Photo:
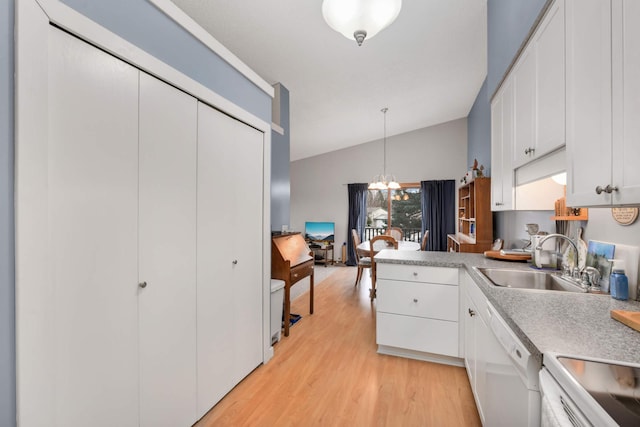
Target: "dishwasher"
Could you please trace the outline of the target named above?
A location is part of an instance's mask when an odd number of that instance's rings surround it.
[[[488,324],[495,338],[494,345],[487,343],[486,374],[487,394],[490,402],[485,409],[485,420],[487,426],[507,426],[512,427],[519,426],[536,427],[540,425],[540,409],[539,372],[541,364],[526,348],[496,311],[494,307],[487,301],[487,311],[490,317]]]
[[[640,365],[606,360],[545,353],[544,358],[544,366],[540,374],[540,388],[542,396],[542,427],[587,427],[640,426]]]

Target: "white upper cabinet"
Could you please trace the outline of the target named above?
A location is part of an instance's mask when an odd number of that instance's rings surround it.
[[[492,144],[491,167],[492,171],[491,207],[493,211],[513,210],[513,192],[514,186],[511,156],[511,149],[513,141],[513,125],[514,121],[513,114],[513,81],[509,79],[504,82],[500,91],[493,100],[491,107],[491,120]]]
[[[573,206],[603,206],[633,204],[640,203],[640,170],[633,163],[640,158],[640,146],[637,142],[640,135],[640,126],[637,119],[640,113],[640,31],[637,24],[640,20],[640,5],[633,1],[626,0],[567,0],[566,21],[567,113],[567,144],[568,164],[567,203]]]
[[[536,109],[536,143],[534,156],[538,157],[565,145],[565,49],[564,45],[565,35],[565,21],[564,0],[559,0],[554,3],[547,13],[535,37],[537,60],[536,92],[537,96]]]
[[[564,33],[564,0],[557,0],[549,7],[542,20],[517,62],[512,72],[515,84],[515,135],[513,155],[513,167],[516,168],[565,145],[565,104]]]
[[[640,158],[640,22],[640,3],[636,0],[617,0],[613,2],[612,15],[612,39],[613,52],[612,77],[613,99],[612,108],[613,115],[612,120],[613,128],[612,139],[612,187],[618,187],[618,192],[612,193],[613,199],[612,204],[635,204],[640,203],[640,169],[636,163]]]

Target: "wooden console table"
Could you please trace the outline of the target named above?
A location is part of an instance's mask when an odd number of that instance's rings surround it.
[[[310,247],[314,254],[314,259],[315,263],[320,264],[324,264],[326,268],[327,265],[332,265],[335,263],[334,258],[334,244],[326,244],[324,245],[311,245]],[[322,258],[315,258],[319,253]],[[329,259],[329,252],[331,256]]]

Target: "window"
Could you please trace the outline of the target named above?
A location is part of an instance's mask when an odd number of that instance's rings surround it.
[[[383,234],[389,225],[393,227],[400,227],[403,231],[403,239],[413,241],[419,242],[421,238],[422,216],[421,207],[421,192],[419,183],[411,183],[407,184],[401,184],[401,189],[397,190],[368,190],[367,201],[367,221],[365,233],[365,241],[376,235]]]

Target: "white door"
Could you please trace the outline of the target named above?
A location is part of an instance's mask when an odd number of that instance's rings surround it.
[[[55,419],[49,420],[52,426],[138,426],[138,306],[137,302],[138,184],[138,70],[60,30],[50,27],[49,50],[49,117],[48,176],[51,273],[54,291],[50,303],[54,305],[54,349],[51,354],[22,355],[28,357],[53,358],[55,374]]]
[[[606,193],[596,194],[596,186],[604,187],[611,183],[612,104],[611,55],[611,2],[599,0],[566,0],[566,105],[567,120],[566,124],[567,174],[567,206],[585,206],[608,205],[611,201],[611,195]]]
[[[640,154],[640,77],[640,11],[640,2],[633,0],[615,0],[613,4],[613,80],[613,129],[612,186],[617,186],[619,191],[612,193],[612,203],[617,204],[623,204],[640,203],[640,169],[637,164]]]
[[[196,161],[197,103],[196,99],[145,73],[140,73],[139,146],[139,282],[143,287],[139,287],[140,373],[140,426],[189,426],[197,420],[196,413]]]
[[[262,193],[262,134],[206,105],[199,102],[198,114],[197,255],[197,300],[198,414],[202,415],[214,405],[246,375],[262,361]]]

